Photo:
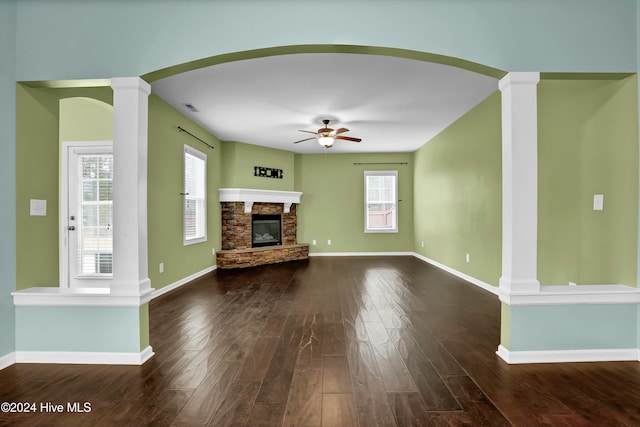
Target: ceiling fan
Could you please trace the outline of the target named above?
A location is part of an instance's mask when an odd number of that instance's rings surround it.
[[[310,133],[316,135],[313,137],[307,138],[300,140],[294,142],[294,144],[309,140],[316,139],[322,145],[326,148],[331,148],[335,140],[343,140],[355,142],[359,143],[362,139],[358,138],[351,137],[340,135],[350,130],[345,128],[340,128],[335,130],[328,127],[330,120],[325,119],[322,121],[325,127],[318,129],[317,132],[308,131],[304,130],[300,130],[300,132]]]

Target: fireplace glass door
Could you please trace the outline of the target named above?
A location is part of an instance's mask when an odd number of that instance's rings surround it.
[[[254,214],[252,217],[252,247],[259,247],[266,246],[281,245],[281,215],[262,215]]]

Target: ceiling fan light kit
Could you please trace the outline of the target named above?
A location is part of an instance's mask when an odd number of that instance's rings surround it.
[[[319,144],[327,148],[333,147],[334,140],[335,139],[329,136],[321,136],[317,139],[319,143]]]
[[[350,130],[346,128],[340,128],[336,130],[328,127],[330,120],[324,119],[323,121],[324,127],[315,132],[308,131],[304,130],[300,130],[300,132],[310,133],[316,135],[315,137],[306,138],[298,141],[295,141],[294,144],[305,141],[316,139],[318,143],[326,148],[331,148],[335,140],[344,140],[354,142],[359,142],[362,140],[359,138],[350,137],[339,135]]]

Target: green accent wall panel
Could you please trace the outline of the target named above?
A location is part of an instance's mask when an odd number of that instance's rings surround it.
[[[414,247],[416,252],[486,283],[497,286],[501,273],[502,221],[501,140],[501,105],[500,92],[495,92],[415,152],[414,183],[415,234]],[[466,253],[469,257],[470,262],[466,262]]]
[[[638,212],[638,136],[637,77],[633,76],[620,80],[542,80],[538,87],[539,138],[538,274],[542,285],[565,285],[571,282],[582,284],[605,284],[618,283],[636,287],[637,277]],[[593,211],[593,198],[595,194],[604,194],[604,210]]]
[[[59,130],[61,142],[74,141],[113,141],[113,105],[92,98],[82,97],[74,97],[60,100],[60,126]]]
[[[222,188],[245,188],[265,190],[294,191],[295,165],[293,152],[245,143],[229,141],[223,141],[222,146],[222,163],[223,167]],[[254,166],[258,166],[283,170],[283,179],[275,178],[255,177],[254,172]]]
[[[413,250],[413,155],[409,153],[387,153],[385,154],[296,154],[295,190],[303,192],[301,203],[297,206],[298,226],[298,242],[311,244],[315,238],[317,245],[310,247],[310,253],[325,252],[405,252]],[[398,170],[398,191],[400,200],[398,210],[398,233],[364,233],[364,170]],[[353,165],[367,162],[373,163],[384,162],[406,162],[408,165]],[[331,246],[326,242],[332,240]]]
[[[153,288],[158,289],[178,281],[215,265],[215,257],[211,250],[221,248],[221,230],[220,207],[218,191],[222,178],[221,147],[220,141],[154,94],[149,97],[148,173],[148,251],[149,277]],[[184,144],[189,145],[207,155],[207,241],[185,246],[183,242],[183,197],[179,194],[183,191],[183,154]],[[178,130],[177,126],[183,127],[216,148],[211,149],[187,134]],[[164,273],[159,272],[159,263],[164,263]]]

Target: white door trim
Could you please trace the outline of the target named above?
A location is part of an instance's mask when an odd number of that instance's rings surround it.
[[[67,228],[68,224],[69,208],[69,172],[70,150],[75,148],[108,149],[113,150],[113,141],[64,141],[62,145],[60,156],[61,160],[59,182],[59,281],[59,288],[70,288],[69,267],[69,246]]]

